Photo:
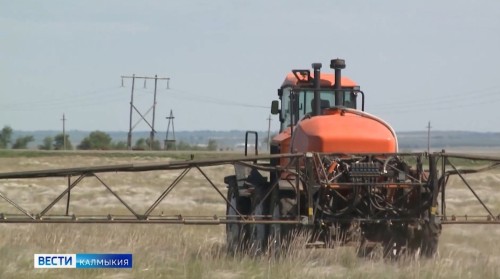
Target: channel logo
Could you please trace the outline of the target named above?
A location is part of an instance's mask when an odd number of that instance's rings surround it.
[[[34,268],[132,268],[132,254],[34,254]]]

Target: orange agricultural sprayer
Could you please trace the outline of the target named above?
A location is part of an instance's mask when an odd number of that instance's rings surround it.
[[[0,200],[8,204],[11,211],[0,214],[0,223],[111,223],[225,225],[228,251],[283,251],[297,232],[306,232],[309,245],[328,247],[353,243],[359,245],[359,254],[367,255],[375,247],[383,247],[384,255],[395,256],[410,252],[432,257],[436,252],[443,224],[500,224],[496,200],[486,198],[483,185],[477,185],[469,177],[482,173],[497,176],[500,157],[440,152],[432,153],[399,152],[396,132],[387,122],[365,111],[365,95],[356,82],[342,75],[345,60],[333,59],[330,66],[335,73],[321,73],[322,64],[312,63],[312,69],[291,70],[278,90],[278,100],[272,102],[271,112],[280,117],[280,132],[271,141],[271,154],[263,155],[254,154],[248,156],[248,136],[255,132],[246,132],[245,155],[237,158],[176,161],[156,163],[113,165],[0,173]],[[194,172],[215,192],[226,209],[225,213],[203,210],[203,214],[178,214],[178,204],[164,204],[176,187],[191,187],[195,192],[198,185],[186,185],[183,181]],[[141,172],[174,172],[169,176],[158,175],[158,179],[167,179],[164,187],[140,210],[128,199],[131,194],[117,191],[102,178],[103,173],[116,175]],[[84,182],[90,179],[100,185],[124,207],[125,214],[110,214],[105,207],[93,208],[93,214],[79,214],[71,209],[72,195],[75,190],[85,186]],[[9,193],[8,183],[59,177],[65,188],[42,208],[34,210],[30,206],[29,187],[22,197]],[[234,172],[226,175],[224,181],[214,181],[206,171],[208,167],[234,165]],[[460,188],[470,194],[466,199],[458,198],[452,193]],[[461,205],[477,204],[469,207],[474,212],[465,212]],[[132,195],[139,195],[142,188],[138,186]]]

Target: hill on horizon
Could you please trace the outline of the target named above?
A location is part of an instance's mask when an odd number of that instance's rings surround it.
[[[460,131],[431,131],[430,139],[431,149],[444,149],[452,147],[500,147],[500,132],[482,132]],[[203,145],[208,143],[208,140],[216,140],[217,144],[219,148],[231,150],[239,148],[245,141],[245,131],[241,130],[220,131],[210,130],[202,130],[198,131],[175,131],[175,138],[177,142],[181,141],[191,145]],[[397,133],[400,150],[407,149],[427,149],[427,131],[406,131]],[[53,137],[62,132],[53,130],[27,131],[14,130],[12,136],[13,141],[18,137],[32,135],[35,140],[30,143],[30,148],[35,148],[42,143],[44,138],[48,136]],[[70,140],[74,146],[78,145],[91,131],[71,130],[66,132],[69,136]],[[124,131],[102,131],[109,134],[114,142],[127,141],[128,132]],[[267,150],[267,131],[258,131],[258,140],[261,150]],[[149,138],[150,131],[137,131],[132,134],[132,143],[141,138]],[[163,144],[166,137],[165,131],[162,133],[157,133],[155,138]],[[253,143],[256,140],[250,135],[249,142]],[[270,136],[277,134],[277,131],[271,131]],[[173,135],[169,133],[169,139],[173,139]]]

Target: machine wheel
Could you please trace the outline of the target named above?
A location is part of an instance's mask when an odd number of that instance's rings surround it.
[[[269,230],[269,248],[272,253],[277,254],[281,251],[282,241],[282,236],[281,229],[282,225],[274,223],[270,225]],[[280,209],[279,200],[273,198],[273,202],[271,204],[271,210],[272,220],[278,220],[281,218],[281,214]]]
[[[265,201],[264,198],[267,192],[267,188],[266,185],[256,185],[255,188],[252,199],[253,214],[256,221],[264,220],[266,218],[262,215],[269,215],[269,206],[268,197]],[[258,254],[264,252],[267,247],[268,235],[268,224],[252,224],[251,227],[251,231],[250,246],[251,252]]]
[[[406,239],[405,239],[404,235],[401,235],[397,232],[392,232],[392,236],[385,241],[383,243],[383,255],[385,258],[392,259],[397,259],[401,256],[405,254],[407,251],[406,247],[407,243]]]
[[[277,193],[274,193],[271,204],[271,208],[270,208],[273,220],[281,220],[285,217],[292,218],[296,216],[297,206],[295,198],[293,192],[285,191],[281,191],[277,190]],[[269,241],[270,249],[274,254],[279,254],[287,250],[290,241],[293,236],[293,232],[296,227],[295,225],[277,224],[271,224],[269,230]]]
[[[418,240],[414,236],[414,231],[408,227],[408,224],[403,224],[400,226],[386,227],[385,224],[377,224],[367,227],[365,225],[365,229],[360,238],[360,245],[358,251],[358,256],[362,257],[377,258],[394,259],[392,260],[398,259],[402,256],[412,256],[417,251],[419,244]]]
[[[236,209],[242,214],[248,214],[250,206],[248,198],[239,197],[238,192],[235,176],[229,176],[225,179],[228,184],[227,200],[228,198],[229,203],[226,207],[226,215],[231,217],[227,217],[228,220],[239,220],[242,218],[238,216]],[[235,253],[242,250],[246,249],[247,244],[248,240],[248,226],[246,225],[235,223],[227,223],[226,226],[227,249],[229,253]]]
[[[421,238],[420,253],[422,255],[429,258],[433,257],[436,254],[438,246],[439,237],[441,229],[440,225],[426,221],[423,226]]]

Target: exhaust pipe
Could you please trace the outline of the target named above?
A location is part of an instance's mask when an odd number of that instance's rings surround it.
[[[320,80],[322,63],[314,63],[313,62],[312,67],[314,71],[314,78],[313,82],[314,90],[313,104],[312,111],[312,116],[315,116],[320,114],[321,110],[320,103],[321,105],[320,92]]]
[[[337,58],[338,59],[333,59],[331,60],[330,69],[334,69],[335,77],[335,82],[334,86],[335,94],[335,106],[338,106],[343,105],[343,98],[342,93],[340,90],[342,86],[341,85],[341,70],[345,68],[346,66],[345,61],[346,60]]]

